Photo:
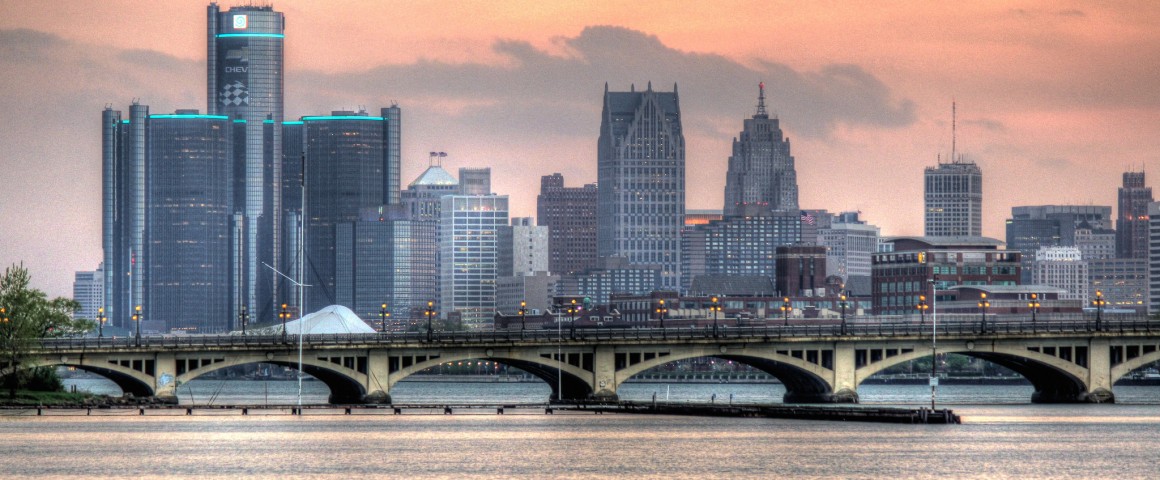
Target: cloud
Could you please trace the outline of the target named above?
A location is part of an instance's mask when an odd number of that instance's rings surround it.
[[[815,72],[800,72],[782,64],[758,60],[752,67],[720,55],[682,52],[664,45],[657,37],[623,27],[597,26],[585,28],[578,36],[555,39],[565,53],[552,53],[518,40],[495,41],[492,51],[507,61],[494,64],[421,61],[409,64],[382,66],[358,73],[299,72],[287,78],[292,90],[311,92],[307,107],[347,102],[344,98],[375,98],[390,92],[394,96],[419,100],[413,106],[438,108],[488,99],[488,104],[460,111],[451,107],[446,112],[460,116],[452,120],[468,126],[498,133],[526,132],[592,135],[605,81],[611,90],[627,90],[632,83],[642,90],[650,80],[654,89],[668,91],[678,84],[687,129],[705,127],[716,117],[739,119],[752,114],[756,99],[756,84],[761,80],[767,84],[770,107],[786,117],[797,134],[823,138],[840,124],[893,128],[910,124],[915,118],[913,102],[900,98],[882,82],[856,64],[829,65]]]

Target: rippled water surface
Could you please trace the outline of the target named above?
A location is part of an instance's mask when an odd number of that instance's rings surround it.
[[[418,413],[341,415],[339,411],[310,411],[307,416],[269,415],[240,416],[236,411],[199,411],[193,416],[136,415],[134,411],[93,416],[0,416],[4,452],[0,457],[0,476],[7,478],[550,478],[763,478],[786,477],[827,478],[939,477],[948,478],[1157,478],[1160,474],[1156,454],[1160,446],[1160,387],[1117,387],[1118,405],[1029,405],[1030,387],[942,386],[938,397],[964,416],[964,425],[921,426],[742,418],[715,418],[575,413],[544,415],[542,410],[479,411],[450,415]],[[450,403],[542,402],[549,387],[539,383],[485,384],[403,382],[392,392],[396,403],[440,401]],[[627,384],[620,389],[623,398],[643,400],[668,395],[670,401],[707,401],[716,392],[718,401],[765,402],[781,398],[779,385]],[[182,397],[182,403],[246,403],[269,395],[280,403],[296,398],[296,382],[191,382],[192,398]],[[917,405],[930,401],[928,387],[867,385],[859,390],[864,402]],[[327,392],[319,382],[303,383],[308,404],[324,400]]]

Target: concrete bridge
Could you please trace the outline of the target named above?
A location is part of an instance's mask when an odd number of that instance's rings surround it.
[[[542,379],[551,386],[553,398],[615,400],[619,386],[634,375],[669,362],[700,357],[714,357],[747,364],[775,376],[786,385],[785,403],[857,403],[859,383],[890,366],[931,355],[931,326],[909,321],[890,323],[857,318],[842,326],[836,323],[720,329],[578,329],[573,336],[567,331],[458,332],[393,334],[309,335],[302,338],[302,369],[331,388],[330,403],[391,403],[391,389],[402,379],[445,362],[480,359],[516,367]],[[942,322],[938,325],[937,353],[957,353],[993,362],[1024,375],[1034,386],[1033,403],[1113,402],[1112,385],[1117,379],[1160,358],[1160,323],[1144,319],[1128,322],[1106,321],[1096,329],[1090,320],[1046,321],[1041,317],[1038,322],[990,320],[984,332],[977,321]],[[127,338],[43,339],[26,366],[71,366],[107,377],[128,393],[176,403],[178,386],[221,368],[262,362],[298,368],[299,337],[222,335]]]

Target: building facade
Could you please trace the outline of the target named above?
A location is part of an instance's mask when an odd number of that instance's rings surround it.
[[[358,221],[336,224],[336,303],[347,307],[369,324],[377,325],[383,320],[380,316],[383,303],[390,316],[388,325],[411,325],[421,320],[428,301],[436,300],[437,257],[436,221],[411,219],[400,204],[364,210]]]
[[[92,271],[79,271],[75,272],[73,288],[73,300],[80,304],[80,308],[75,314],[76,318],[88,319],[96,321],[101,308],[104,308],[103,288],[104,282],[103,265]]]
[[[957,298],[948,290],[956,286],[1014,286],[1020,284],[1021,252],[998,250],[1002,242],[984,237],[897,237],[886,240],[889,251],[875,254],[872,258],[872,293],[875,313],[887,315],[915,314],[920,297],[925,295],[930,303],[948,301]]]
[[[511,225],[502,227],[498,231],[498,267],[497,274],[502,277],[530,274],[537,272],[549,272],[550,235],[548,227],[535,225],[531,217],[511,218]]]
[[[439,277],[440,315],[445,317],[452,312],[458,312],[464,327],[470,330],[481,330],[491,328],[496,306],[496,281],[498,270],[498,230],[509,223],[508,197],[491,195],[483,196],[449,195],[441,198],[440,224],[438,233],[440,273]]]
[[[760,83],[756,115],[743,121],[743,129],[739,136],[733,140],[732,154],[729,159],[726,177],[724,215],[732,216],[739,215],[744,205],[757,205],[776,211],[798,211],[798,192],[794,159],[790,152],[790,140],[783,135],[777,116],[770,118],[765,107],[764,83]]]
[[[879,235],[879,228],[859,219],[859,212],[842,212],[831,219],[828,227],[818,229],[818,244],[826,247],[826,274],[840,276],[844,283],[850,286],[857,284],[866,286],[867,290],[861,293],[867,294],[871,275],[871,256],[878,251]]]
[[[719,221],[711,221],[706,225],[699,225],[687,230],[681,241],[689,250],[684,253],[683,263],[691,268],[690,279],[696,275],[724,275],[776,277],[776,251],[779,246],[800,243],[802,222],[798,212],[773,212],[760,206],[750,205],[742,209],[743,215],[727,217]]]
[[[282,182],[282,129],[284,101],[284,55],[285,23],[283,15],[269,6],[238,6],[222,12],[216,2],[207,6],[207,98],[209,115],[222,115],[246,123],[238,160],[238,190],[235,208],[239,214],[236,228],[242,236],[240,267],[234,271],[232,281],[240,292],[239,306],[244,306],[255,323],[275,321],[277,314],[274,297],[279,280],[272,268],[281,270],[282,226],[281,186]],[[235,307],[232,317],[239,313]]]
[[[1128,309],[1144,313],[1148,304],[1148,271],[1149,265],[1147,259],[1133,258],[1115,258],[1089,261],[1089,271],[1090,289],[1087,298],[1095,298],[1097,291],[1101,293],[1107,304],[1105,308]]]
[[[564,178],[560,173],[555,173],[541,177],[541,188],[537,200],[537,224],[549,228],[549,271],[563,275],[581,272],[593,267],[597,262],[597,219],[596,215],[598,196],[596,184],[588,184],[581,187],[564,187]]]
[[[1042,247],[1034,253],[1035,260],[1031,265],[1031,285],[1046,285],[1058,288],[1062,291],[1059,298],[1066,300],[1077,300],[1086,305],[1089,300],[1088,295],[1090,290],[1089,281],[1088,263],[1083,259],[1080,250],[1075,247]]]
[[[1148,253],[1148,204],[1153,202],[1152,189],[1145,186],[1145,172],[1124,172],[1123,177],[1123,184],[1118,191],[1118,218],[1116,228],[1116,258],[1124,258],[1147,259]]]
[[[684,223],[685,205],[685,147],[677,89],[672,92],[654,92],[650,84],[644,92],[611,92],[605,87],[598,148],[598,255],[602,257],[620,256],[635,264],[661,265],[662,269],[662,283],[667,288],[678,289],[681,282],[681,258],[680,231]]]
[[[981,169],[973,162],[956,162],[954,163],[941,163],[934,167],[927,167],[924,172],[924,188],[925,196],[924,231],[926,236],[980,236],[982,232],[982,202],[983,198]]]
[[[489,195],[492,193],[491,188],[491,170],[488,166],[483,168],[459,168],[459,177],[460,195]]]
[[[826,264],[826,247],[817,245],[784,245],[776,247],[776,286],[781,295],[794,297],[803,296],[824,296],[825,292]]]

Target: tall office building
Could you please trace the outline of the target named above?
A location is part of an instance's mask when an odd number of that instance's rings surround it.
[[[422,318],[426,302],[436,299],[436,221],[411,219],[402,205],[391,205],[364,209],[357,221],[336,224],[335,271],[337,304],[346,306],[364,320],[373,325],[379,325],[382,320],[380,312],[384,302],[391,316],[388,330],[392,325],[405,326]]]
[[[236,206],[239,223],[234,229],[242,235],[234,280],[240,300],[235,308],[245,307],[254,323],[274,321],[277,314],[274,297],[279,277],[272,268],[281,269],[282,227],[281,187],[282,183],[282,139],[284,67],[284,17],[270,6],[238,6],[222,12],[215,2],[207,6],[207,88],[208,114],[225,115],[245,123],[243,155],[239,160],[240,201]]]
[[[459,315],[465,328],[472,330],[487,329],[491,327],[495,311],[498,243],[497,231],[509,222],[508,196],[491,195],[481,196],[449,195],[441,197],[440,222],[438,233],[440,273],[439,277],[440,315],[445,318],[454,312]]]
[[[743,205],[757,204],[776,211],[796,211],[798,207],[798,189],[796,181],[796,172],[788,138],[784,138],[777,117],[770,118],[765,107],[764,83],[760,83],[757,109],[753,117],[745,120],[739,138],[733,138],[733,155],[729,158],[726,178],[724,216],[738,215]]]
[[[1148,304],[1147,313],[1153,315],[1160,311],[1160,202],[1154,202],[1148,204],[1149,224],[1149,251],[1147,275],[1148,283]]]
[[[1148,255],[1148,204],[1153,202],[1153,198],[1151,188],[1145,186],[1145,172],[1124,172],[1123,177],[1123,185],[1118,191],[1118,218],[1116,228],[1116,250],[1117,258],[1129,258],[1146,259]]]
[[[79,303],[81,308],[75,314],[76,318],[88,319],[96,321],[100,308],[104,308],[103,289],[104,282],[103,269],[103,264],[94,271],[79,271],[75,272],[73,288],[73,300]]]
[[[232,286],[230,273],[231,253],[236,250],[232,227],[235,130],[247,128],[223,115],[201,115],[195,110],[178,110],[176,114],[150,115],[147,106],[131,105],[129,119],[122,119],[120,112],[107,108],[104,112],[104,190],[103,221],[106,295],[105,306],[111,324],[132,329],[130,317],[136,306],[141,306],[146,323],[141,330],[164,331],[181,330],[202,333],[224,332],[231,327]]]
[[[530,217],[511,218],[511,225],[502,227],[498,231],[498,266],[497,275],[501,277],[523,275],[549,271],[549,228],[545,226],[537,226]]]
[[[802,222],[798,212],[773,212],[760,205],[745,205],[740,215],[731,216],[687,229],[683,238],[683,263],[693,269],[688,274],[686,289],[691,286],[693,275],[757,276],[761,276],[776,280],[776,251],[779,246],[801,243]]]
[[[684,224],[685,204],[685,146],[676,84],[672,92],[654,92],[650,83],[644,92],[611,92],[605,87],[598,148],[598,255],[603,257],[620,256],[635,264],[659,264],[662,268],[662,283],[665,288],[678,289],[681,281],[681,255],[680,232]]]
[[[459,169],[459,182],[461,195],[487,195],[491,194],[491,170],[489,167],[479,168],[468,168],[464,167]]]
[[[1093,234],[1110,232],[1111,222],[1111,206],[1077,205],[1012,206],[1012,217],[1006,221],[1006,241],[1008,250],[1016,250],[1027,253],[1023,257],[1022,282],[1032,283],[1032,264],[1038,260],[1039,256],[1033,254],[1042,247],[1080,247],[1083,260],[1093,260],[1101,256],[1090,256],[1082,251],[1088,249],[1087,245],[1092,244]]]
[[[1046,285],[1065,290],[1059,295],[1059,299],[1074,300],[1079,300],[1083,306],[1088,304],[1089,284],[1089,277],[1088,262],[1083,259],[1080,251],[1077,247],[1044,246],[1034,252],[1035,260],[1031,265],[1031,285]]]
[[[581,187],[564,187],[564,178],[560,173],[555,173],[541,177],[541,189],[537,201],[537,224],[549,228],[549,271],[563,275],[581,272],[596,265],[597,197],[597,184],[588,184]]]
[[[925,212],[924,227],[925,235],[929,237],[948,236],[980,236],[982,232],[982,174],[980,169],[975,163],[957,161],[952,163],[941,163],[934,167],[927,167],[924,172]]]
[[[878,251],[879,235],[879,228],[859,219],[859,212],[843,212],[830,218],[828,227],[818,229],[818,244],[826,247],[826,274],[840,276],[848,289],[856,295],[870,295],[871,256]]]
[[[306,311],[314,311],[336,303],[335,282],[336,224],[357,222],[363,209],[378,207],[385,197],[383,192],[387,156],[386,127],[383,117],[369,115],[365,112],[336,111],[329,116],[303,116],[305,144],[305,187],[306,209],[304,217],[306,283],[311,285],[307,292]]]

